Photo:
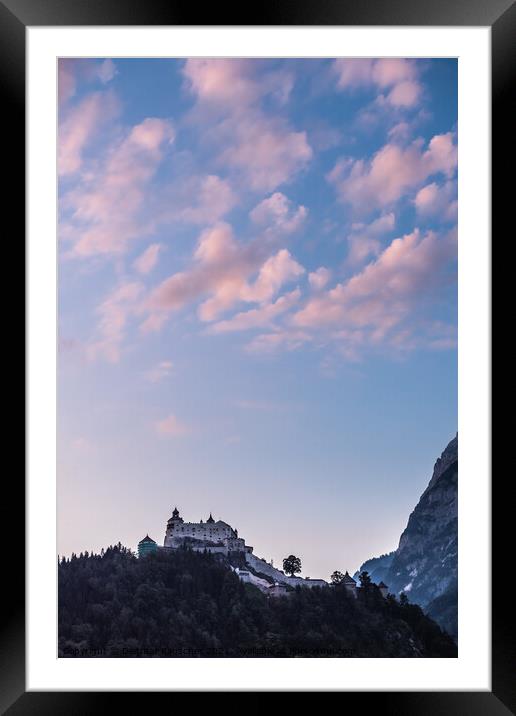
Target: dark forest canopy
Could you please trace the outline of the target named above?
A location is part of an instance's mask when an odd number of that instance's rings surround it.
[[[456,645],[417,605],[399,603],[391,596],[384,600],[374,584],[362,590],[356,599],[340,585],[323,588],[296,588],[284,597],[269,597],[250,584],[242,584],[224,560],[214,555],[184,549],[171,552],[160,551],[140,559],[120,544],[96,555],[85,553],[59,562],[59,657],[101,657],[220,656],[224,657],[291,656],[326,657],[456,657]]]

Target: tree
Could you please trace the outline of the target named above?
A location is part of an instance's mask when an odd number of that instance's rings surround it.
[[[332,583],[332,584],[336,585],[341,584],[344,579],[344,575],[339,571],[337,570],[332,573],[330,578]]]
[[[401,606],[407,606],[409,602],[409,600],[407,595],[405,592],[401,592],[399,596],[399,602]]]
[[[293,576],[297,573],[301,572],[301,559],[293,555],[289,555],[288,557],[283,560],[283,568],[284,572],[288,575]]]
[[[372,583],[371,579],[368,572],[367,571],[363,571],[359,576],[361,588],[365,590],[369,589]]]

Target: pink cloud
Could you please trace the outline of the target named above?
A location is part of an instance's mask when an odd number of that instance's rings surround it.
[[[285,195],[280,192],[276,192],[269,197],[258,204],[250,213],[251,220],[258,225],[265,227],[273,232],[278,232],[287,234],[292,233],[299,229],[307,217],[308,210],[302,205],[294,208],[293,204]]]
[[[100,335],[99,339],[89,344],[87,348],[87,355],[90,360],[102,358],[112,363],[116,363],[120,360],[121,346],[124,339],[128,319],[137,309],[137,302],[143,292],[143,285],[138,282],[128,282],[120,285],[98,306],[97,313],[100,317],[97,330]]]
[[[162,323],[157,317],[182,308],[208,294],[212,294],[211,298],[204,306],[201,317],[204,321],[213,319],[224,309],[233,305],[238,299],[247,279],[259,266],[260,257],[254,246],[240,246],[234,237],[231,227],[223,222],[202,232],[199,238],[192,266],[187,270],[173,274],[154,289],[146,302],[146,306],[151,315],[151,324],[146,328],[161,327]]]
[[[100,82],[105,85],[110,82],[118,73],[115,63],[110,59],[106,59],[99,63],[96,59],[78,58],[59,58],[58,63],[58,100],[60,108],[75,96],[79,81],[90,83]]]
[[[144,323],[143,330],[159,329],[163,323],[163,317],[169,313],[204,298],[198,310],[199,318],[203,321],[211,321],[240,302],[259,303],[270,301],[282,286],[303,273],[304,269],[294,260],[285,248],[264,260],[265,244],[257,242],[243,246],[237,242],[229,225],[225,223],[220,223],[201,233],[193,258],[193,263],[187,270],[173,274],[154,289],[146,302],[146,309],[150,314],[150,323]],[[251,280],[256,275],[255,281]]]
[[[337,86],[341,89],[366,85],[370,85],[373,81],[372,77],[373,69],[373,60],[365,58],[350,58],[348,59],[340,58],[335,60],[333,67],[337,77]]]
[[[248,182],[251,189],[258,191],[272,191],[281,184],[287,182],[304,168],[312,157],[313,151],[308,143],[306,131],[294,132],[280,119],[269,117],[262,113],[249,113],[245,121],[229,122],[225,125],[226,145],[220,156],[221,163],[242,173]]]
[[[145,379],[152,383],[156,383],[160,382],[171,375],[173,368],[173,364],[170,360],[159,361],[159,363],[151,369],[145,373]]]
[[[144,223],[139,215],[148,205],[151,196],[147,192],[151,182],[166,154],[167,148],[174,140],[174,131],[169,122],[156,118],[147,118],[106,150],[104,158],[82,174],[79,184],[65,194],[61,202],[63,211],[72,214],[68,220],[63,220],[62,234],[64,238],[73,242],[73,254],[77,256],[90,256],[96,254],[123,253],[130,241],[147,235],[154,228],[150,217]]]
[[[208,224],[217,222],[237,204],[237,198],[231,187],[230,183],[216,175],[208,175],[187,181],[189,197],[183,200],[188,205],[179,209],[175,215],[178,220],[194,224]],[[193,195],[194,203],[190,202]]]
[[[457,165],[457,147],[454,143],[452,133],[434,136],[425,150],[419,140],[414,142],[405,148],[393,143],[387,144],[375,154],[370,161],[345,159],[339,161],[328,176],[328,180],[335,185],[340,199],[344,202],[352,205],[356,212],[366,212],[391,205],[415,189],[431,176],[439,173],[452,177]]]
[[[116,103],[112,95],[104,93],[95,93],[87,96],[76,106],[66,113],[64,118],[60,123],[58,135],[58,171],[61,176],[75,173],[81,168],[83,151],[102,123],[114,115],[116,108]]]
[[[217,333],[224,333],[238,331],[244,331],[260,327],[268,326],[271,327],[275,318],[289,310],[296,305],[300,298],[301,294],[300,289],[296,289],[291,292],[280,297],[274,302],[265,304],[255,309],[235,314],[232,318],[216,323],[211,327],[210,332]]]
[[[181,437],[191,433],[190,429],[186,424],[181,422],[175,415],[171,414],[163,419],[156,422],[154,427],[159,435],[169,437]]]
[[[145,250],[133,263],[134,268],[140,273],[145,275],[151,272],[158,262],[159,253],[164,247],[160,244],[152,244],[145,249]]]
[[[370,256],[375,256],[380,253],[382,245],[380,239],[393,230],[395,223],[395,215],[391,212],[381,216],[369,224],[359,223],[352,224],[352,230],[347,238],[349,249],[347,258],[350,264],[355,266],[361,263]]]
[[[308,278],[310,285],[313,289],[317,291],[322,290],[326,286],[329,281],[331,277],[331,271],[324,267],[319,267],[316,271],[309,273]]]
[[[380,90],[388,91],[387,95],[380,95],[388,103],[396,107],[411,107],[416,105],[422,93],[422,87],[417,80],[418,72],[416,63],[412,60],[393,58],[375,60],[367,59],[337,59],[334,64],[334,71],[337,76],[337,88],[344,89],[363,87],[375,87]]]
[[[246,350],[250,353],[262,354],[273,353],[281,350],[294,351],[312,340],[312,336],[305,331],[297,329],[283,327],[273,332],[260,334],[251,340],[246,346]]]
[[[439,186],[436,182],[430,183],[419,190],[414,199],[414,204],[418,213],[422,216],[439,216],[444,218],[448,221],[455,222],[457,215],[457,198],[456,200],[457,187],[455,181],[449,181]]]
[[[228,106],[237,112],[257,103],[267,95],[272,96],[280,104],[286,103],[293,85],[293,78],[291,74],[283,70],[266,70],[267,63],[254,60],[235,58],[230,59],[220,58],[211,59],[199,58],[190,58],[185,63],[183,71],[188,88],[195,94],[201,103],[206,104],[220,105],[227,110]]]
[[[282,249],[266,260],[261,267],[255,282],[244,287],[241,294],[242,299],[249,302],[267,302],[276,294],[283,285],[297,278],[303,274],[305,270],[298,262],[294,260],[288,250]]]
[[[109,58],[108,58],[102,62],[97,71],[98,76],[100,80],[103,84],[109,83],[118,73],[115,63]]]
[[[156,265],[158,260],[159,254],[163,247],[161,244],[154,243],[149,246],[133,263],[134,268],[140,273],[146,275],[152,271]]]
[[[394,86],[387,96],[387,101],[395,107],[412,107],[417,103],[421,94],[421,87],[419,83],[412,81],[405,81]]]
[[[372,77],[374,82],[381,87],[389,87],[405,81],[414,80],[417,76],[417,66],[414,60],[398,58],[381,58],[373,62],[372,69]]]
[[[411,315],[429,293],[446,280],[446,268],[456,254],[456,233],[452,232],[442,237],[432,232],[422,235],[417,228],[413,233],[394,240],[380,255],[377,260],[344,283],[340,283],[323,294],[311,298],[300,312],[293,316],[293,325],[303,328],[318,328],[325,325],[335,325],[346,331],[359,329],[366,332],[368,342],[380,342],[391,329],[395,328]]]
[[[247,60],[237,59],[219,59],[189,58],[184,65],[183,72],[190,90],[203,102],[208,102],[240,105],[254,103],[260,95],[259,87],[253,78],[253,64]]]
[[[77,60],[70,58],[60,58],[58,61],[58,100],[60,105],[65,103],[74,96],[76,89],[76,80],[75,67]]]
[[[273,116],[262,107],[264,99],[273,100],[278,107],[286,103],[293,86],[293,78],[289,72],[268,69],[269,64],[265,61],[234,59],[191,59],[186,62],[183,70],[188,88],[196,96],[197,106],[193,113],[194,120],[208,126],[208,131],[204,133],[204,139],[209,139],[217,149],[219,164],[234,171],[240,182],[245,181],[251,189],[257,191],[272,191],[301,171],[312,157],[312,151],[305,131],[293,131],[285,118],[276,111]]]

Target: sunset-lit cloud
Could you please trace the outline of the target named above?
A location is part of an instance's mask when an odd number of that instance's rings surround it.
[[[151,383],[158,383],[171,375],[173,370],[173,365],[172,361],[168,360],[161,361],[150,370],[146,371],[145,376],[146,380]]]
[[[395,107],[411,107],[417,104],[423,89],[418,79],[419,75],[416,61],[406,59],[386,58],[384,59],[335,59],[334,69],[337,79],[337,86],[340,90],[373,87],[380,91],[384,100]]]
[[[281,192],[276,192],[269,197],[258,204],[250,213],[251,220],[259,226],[265,227],[267,230],[280,232],[288,234],[297,231],[303,223],[307,215],[307,209],[303,205],[294,207],[292,202]]]
[[[310,285],[316,290],[320,290],[324,288],[330,280],[331,276],[331,271],[325,267],[319,267],[317,270],[309,273],[308,278]]]
[[[174,415],[172,414],[156,422],[155,425],[156,432],[160,435],[166,437],[180,437],[188,435],[190,432],[190,427],[185,424]]]
[[[341,201],[351,206],[355,213],[366,214],[375,209],[389,207],[406,195],[410,195],[430,177],[439,174],[449,177],[454,174],[457,164],[457,148],[452,132],[432,137],[425,149],[421,140],[417,140],[406,147],[390,143],[385,145],[370,159],[340,159],[328,176],[328,180],[334,185]]]
[[[60,125],[59,131],[58,154],[58,170],[60,175],[66,175],[75,173],[82,167],[83,153],[87,144],[91,140],[101,124],[115,115],[116,104],[111,94],[98,92],[89,95],[66,115]]]
[[[348,260],[351,265],[357,265],[363,263],[364,260],[371,256],[379,255],[382,245],[381,239],[393,231],[395,224],[395,218],[394,213],[390,212],[382,215],[368,224],[362,223],[356,223],[352,224],[351,231],[347,238],[349,249],[348,256]]]
[[[88,347],[88,357],[92,360],[102,358],[112,363],[117,363],[120,359],[121,345],[125,336],[126,327],[130,316],[135,309],[136,302],[142,294],[144,288],[140,282],[127,282],[121,284],[102,301],[96,311],[99,317],[97,328],[98,339],[92,342]]]
[[[122,139],[118,139],[106,151],[104,157],[89,170],[84,172],[79,183],[67,192],[62,201],[62,210],[70,216],[63,221],[64,238],[73,243],[73,254],[84,257],[97,254],[122,253],[127,250],[129,241],[147,235],[153,226],[151,216],[145,222],[140,214],[147,208],[146,203],[152,199],[149,186],[175,137],[174,129],[169,122],[159,118],[147,118],[131,128]]]
[[[450,280],[447,268],[456,251],[456,235],[454,231],[440,236],[432,232],[423,234],[417,229],[412,233],[396,239],[381,253],[376,261],[372,262],[345,282],[338,284],[324,293],[310,299],[304,307],[293,316],[293,324],[299,327],[317,329],[326,326],[337,326],[342,329],[359,331],[356,337],[375,343],[383,340],[390,331],[417,313],[417,308],[431,293]]]
[[[163,247],[161,244],[150,244],[147,248],[134,262],[135,269],[141,274],[145,275],[151,272],[155,267],[158,261],[159,254]]]
[[[414,204],[418,213],[425,217],[438,215],[445,220],[452,222],[456,222],[457,218],[457,186],[455,181],[448,181],[440,185],[433,181],[419,190],[414,199]]]
[[[217,163],[222,167],[230,169],[254,191],[271,191],[289,181],[305,167],[313,155],[306,132],[293,129],[281,110],[289,98],[293,85],[293,76],[287,71],[259,71],[260,62],[249,60],[205,59],[188,59],[183,69],[188,89],[195,95],[202,110],[196,114],[197,121],[209,122],[209,135],[220,149],[217,153]],[[276,104],[276,112],[266,112],[262,105],[266,99]]]
[[[281,287],[304,273],[303,267],[295,261],[285,248],[265,259],[263,246],[258,242],[243,246],[238,242],[228,224],[220,223],[202,233],[198,241],[191,267],[184,271],[173,274],[154,289],[146,302],[146,309],[153,315],[165,315],[203,299],[198,309],[200,321],[213,321],[222,313],[229,310],[239,303],[262,303],[271,300]],[[147,328],[153,329],[152,322]]]

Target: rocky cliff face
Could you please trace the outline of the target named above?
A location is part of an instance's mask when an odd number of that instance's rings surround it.
[[[412,602],[429,611],[434,619],[456,637],[457,631],[457,551],[458,545],[457,526],[458,441],[457,435],[448,445],[435,464],[432,477],[410,517],[388,568],[381,577],[387,584],[391,593],[396,594],[404,591]]]
[[[358,584],[359,580],[359,576],[361,572],[367,571],[373,582],[377,584],[382,581],[386,581],[388,572],[391,566],[396,551],[392,551],[392,552],[370,559],[363,563],[353,576],[353,577]]]

